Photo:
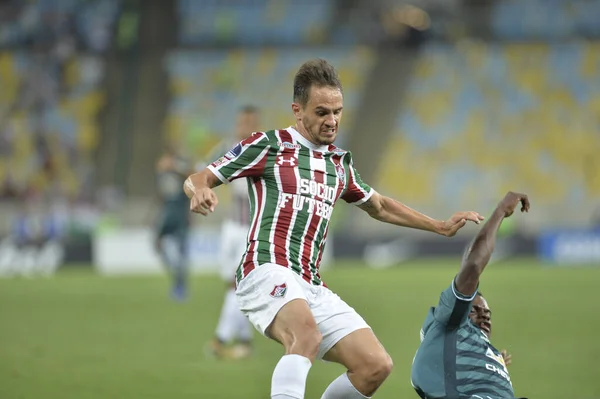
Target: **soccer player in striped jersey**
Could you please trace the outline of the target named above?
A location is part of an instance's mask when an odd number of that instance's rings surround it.
[[[213,188],[240,178],[244,178],[248,186],[251,209],[251,220],[246,251],[236,273],[236,296],[241,310],[260,333],[284,345],[285,353],[276,366],[272,376],[271,397],[275,399],[303,399],[307,375],[315,358],[341,363],[347,370],[326,389],[322,399],[347,399],[371,397],[392,370],[392,360],[362,317],[324,284],[319,273],[319,266],[327,238],[328,225],[335,203],[340,199],[357,206],[379,221],[428,231],[451,237],[470,220],[477,223],[484,218],[475,212],[458,212],[446,221],[435,220],[376,192],[361,179],[355,168],[351,153],[333,145],[342,116],[343,102],[342,86],[334,68],[323,59],[305,62],[294,76],[292,109],[296,125],[283,129],[254,133],[199,173],[190,176],[184,185],[193,212],[205,215],[213,212],[218,200]]]
[[[513,386],[507,368],[511,357],[504,351],[500,352],[490,342],[492,329],[491,312],[486,301],[478,291],[479,279],[493,252],[497,232],[504,218],[511,216],[517,206],[521,203],[521,212],[528,212],[530,207],[527,195],[509,192],[499,204],[465,253],[460,270],[450,286],[441,294],[438,306],[430,309],[421,331],[421,343],[413,360],[411,383],[422,399],[489,399],[514,398]]]
[[[231,181],[231,189],[232,203],[228,211],[221,230],[220,266],[221,276],[228,286],[215,334],[213,341],[209,345],[210,353],[218,358],[237,359],[245,358],[250,355],[252,350],[253,329],[248,319],[240,310],[236,301],[235,288],[235,277],[237,268],[246,249],[247,237],[250,226],[250,206],[248,198],[248,187],[243,178]],[[219,155],[231,148],[238,142],[243,140],[259,128],[260,120],[259,109],[251,105],[246,105],[240,109],[237,116],[235,142],[228,145]]]

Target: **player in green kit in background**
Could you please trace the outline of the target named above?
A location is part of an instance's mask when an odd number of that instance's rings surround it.
[[[171,297],[176,300],[184,300],[187,294],[187,277],[188,273],[187,256],[188,249],[187,244],[190,221],[187,196],[181,192],[181,185],[189,174],[194,172],[190,162],[186,159],[174,147],[168,149],[160,158],[156,165],[156,177],[161,207],[155,235],[155,247],[172,279]]]
[[[505,351],[499,352],[490,342],[492,329],[491,312],[486,301],[478,292],[479,278],[492,256],[497,233],[504,218],[510,217],[520,203],[522,212],[528,212],[530,207],[527,195],[509,192],[499,204],[465,253],[460,270],[450,286],[441,294],[438,306],[430,309],[421,331],[421,343],[413,361],[411,382],[422,399],[489,399],[514,398],[513,386],[506,366],[510,363],[510,357]]]

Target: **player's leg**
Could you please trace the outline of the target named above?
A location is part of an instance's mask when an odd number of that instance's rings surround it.
[[[235,317],[236,321],[237,341],[230,349],[230,357],[234,359],[242,359],[251,356],[253,352],[253,335],[254,328],[247,318],[239,310]]]
[[[236,338],[237,334],[237,316],[245,317],[239,309],[235,294],[235,275],[245,249],[246,244],[245,233],[241,239],[233,223],[227,221],[223,223],[221,233],[221,245],[219,258],[220,264],[220,273],[222,280],[227,284],[227,291],[222,309],[220,321],[224,321],[229,327],[230,332],[226,338],[226,341],[230,341]]]
[[[212,354],[221,357],[232,359],[241,359],[250,356],[252,352],[253,328],[249,320],[240,310],[237,302],[235,290],[235,281],[229,283],[225,297],[215,334],[215,337],[211,345]]]
[[[234,320],[234,313],[239,312],[237,301],[235,295],[235,283],[232,281],[228,281],[226,285],[227,289],[225,295],[219,318],[215,332],[215,338],[224,345],[229,343],[234,339],[237,327]]]
[[[232,314],[232,322],[235,326],[235,338],[237,342],[232,349],[232,351],[242,357],[249,355],[252,350],[253,333],[253,329],[252,325],[246,316],[241,312],[236,302],[235,310]],[[247,244],[247,237],[249,226],[237,225],[233,225],[233,247],[231,253],[231,263],[233,267],[231,279],[234,293],[235,293],[235,272],[236,272],[242,257],[245,252]]]
[[[173,277],[173,257],[169,242],[172,232],[172,231],[163,215],[157,224],[154,240],[154,248],[160,259],[162,265],[171,280]]]
[[[237,302],[235,288],[235,273],[240,261],[246,242],[245,231],[241,241],[232,223],[226,222],[222,225],[221,234],[221,241],[219,261],[220,265],[220,274],[227,287],[214,338],[210,345],[210,353],[218,357],[237,358],[246,357],[249,353],[248,347],[234,349],[226,346],[233,342],[239,335],[240,326],[242,322],[249,326],[249,321],[240,310]],[[251,335],[252,329],[250,325],[249,327]]]
[[[174,285],[173,296],[179,300],[183,300],[187,295],[187,290],[188,286],[187,282],[188,274],[188,227],[182,224],[173,235],[174,240],[173,259],[171,266],[174,280]]]
[[[239,343],[245,345],[250,349],[252,348],[252,344],[254,339],[254,329],[252,325],[248,319],[238,308],[238,312],[236,316],[237,335],[237,339]]]
[[[163,230],[158,232],[155,241],[155,248],[161,260],[163,266],[169,278],[171,285],[171,295],[174,296],[176,289],[175,272],[175,265],[177,262],[176,247],[174,235],[172,231]]]
[[[285,349],[285,355],[281,358],[273,372],[271,390],[271,398],[276,399],[286,399],[290,398],[303,399],[305,391],[307,376],[313,361],[315,360],[322,337],[318,330],[310,309],[306,301],[300,299],[296,299],[283,306],[267,330],[267,335],[282,344]]]
[[[341,340],[325,355],[324,359],[342,364],[346,367],[348,371],[336,379],[326,390],[322,398],[326,399],[349,398],[370,398],[390,374],[393,366],[392,360],[378,340],[371,329],[359,329],[348,335]]]
[[[323,336],[323,341],[318,355],[328,361],[336,362],[345,366],[349,370],[332,382],[323,394],[322,399],[358,399],[371,397],[391,372],[393,364],[391,358],[380,343],[369,326],[356,311],[328,289],[323,287],[317,296],[316,305],[312,307],[313,313]]]
[[[236,297],[234,280],[227,283],[227,288],[218,321],[213,340],[209,345],[209,350],[210,354],[219,358],[240,358],[245,356],[233,356],[234,354],[229,346],[237,336],[239,325],[237,316],[244,318],[245,323],[249,321],[247,319],[239,309]]]
[[[236,293],[241,310],[246,314],[256,329],[266,336],[282,344],[285,349],[285,353],[276,366],[272,376],[271,399],[304,399],[307,375],[317,354],[321,340],[321,335],[317,328],[315,320],[308,305],[306,294],[306,284],[293,272],[287,268],[276,265],[268,264],[259,267],[253,271],[238,284]]]

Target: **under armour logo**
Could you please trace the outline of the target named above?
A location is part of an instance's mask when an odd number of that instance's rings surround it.
[[[288,159],[282,158],[284,157],[279,157],[277,161],[277,164],[281,166],[283,166],[285,162],[286,163],[290,166],[296,166],[296,159],[292,157],[291,157]]]

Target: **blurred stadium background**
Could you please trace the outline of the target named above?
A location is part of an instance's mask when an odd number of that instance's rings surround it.
[[[216,143],[233,135],[235,111],[249,102],[262,108],[264,128],[283,128],[293,123],[290,111],[293,73],[306,58],[325,57],[339,69],[345,91],[345,109],[340,145],[351,150],[363,178],[379,191],[440,219],[462,209],[489,213],[507,189],[528,193],[533,211],[505,222],[493,264],[485,273],[482,288],[495,313],[495,344],[513,353],[512,377],[517,393],[532,398],[600,399],[598,327],[600,322],[600,1],[594,0],[49,0],[1,0],[0,11],[0,398],[268,398],[271,371],[282,352],[277,346],[259,338],[256,356],[240,363],[206,359],[201,347],[212,337],[224,288],[215,273],[220,222],[227,211],[228,189],[220,189],[222,206],[211,219],[195,218],[189,250],[195,275],[189,302],[172,303],[151,241],[157,208],[154,165],[166,145],[184,146],[191,158],[203,160]],[[396,369],[376,398],[416,398],[408,380],[423,317],[457,270],[461,252],[476,230],[469,226],[452,240],[382,225],[341,203],[335,212],[324,280],[367,318],[395,360]],[[312,369],[306,397],[315,399],[342,370],[336,365],[319,363]]]

